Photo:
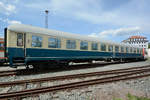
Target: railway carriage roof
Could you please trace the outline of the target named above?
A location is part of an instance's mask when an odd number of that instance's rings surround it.
[[[16,32],[28,33],[43,34],[53,36],[62,37],[71,39],[75,39],[88,41],[99,42],[115,45],[120,45],[134,47],[136,46],[129,45],[122,43],[118,43],[110,41],[100,40],[100,38],[89,37],[87,36],[76,34],[65,32],[59,31],[48,29],[37,27],[31,25],[17,24],[13,24],[15,25],[11,25],[7,27],[8,30]]]

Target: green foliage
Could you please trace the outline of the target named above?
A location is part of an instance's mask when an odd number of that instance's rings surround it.
[[[127,96],[128,98],[128,100],[150,100],[150,99],[149,99],[145,97],[138,97],[133,95],[132,96],[129,92]],[[115,100],[121,100],[123,99],[117,98],[112,99]]]
[[[134,96],[128,93],[127,97],[128,95],[128,100],[137,100],[136,97],[137,96]]]
[[[115,100],[121,100],[123,99],[117,98],[112,99]]]
[[[134,96],[128,93],[127,97],[128,95],[128,100],[150,100],[150,99],[144,97],[140,97]]]
[[[150,42],[148,45],[148,48],[150,48]]]

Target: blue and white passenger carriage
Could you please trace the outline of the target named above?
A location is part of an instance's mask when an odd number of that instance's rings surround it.
[[[70,33],[65,32],[46,29],[38,27],[35,27],[30,25],[16,24],[17,25],[12,25],[8,26],[5,30],[5,57],[7,57],[11,66],[14,66],[20,63],[22,63],[26,65],[30,65],[30,64],[36,67],[37,66],[43,64],[62,63],[67,64],[70,62],[80,62],[84,61],[101,60],[108,60],[106,61],[115,60],[119,60],[117,61],[126,60],[138,60],[143,59],[143,55],[142,48],[139,48],[119,43],[115,43],[111,42],[103,41],[99,39]]]

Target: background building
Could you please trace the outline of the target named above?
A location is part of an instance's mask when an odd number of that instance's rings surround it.
[[[150,58],[150,50],[148,40],[146,37],[140,36],[132,36],[127,39],[122,41],[124,43],[134,45],[138,47],[144,48],[146,51],[146,52]]]
[[[133,45],[137,45],[135,46],[139,47],[143,48],[148,49],[148,41],[146,37],[140,36],[132,36],[127,39],[122,41],[124,43],[130,44]]]
[[[1,38],[0,36],[0,50],[4,50],[4,38]]]

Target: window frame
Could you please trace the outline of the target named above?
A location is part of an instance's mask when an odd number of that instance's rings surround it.
[[[23,33],[17,33],[17,42],[17,46],[23,46],[24,41],[24,37]],[[20,35],[23,37],[20,39],[18,38],[19,36]],[[20,42],[21,39],[21,43]]]
[[[69,49],[76,49],[76,40],[66,40],[66,48]],[[68,43],[69,43],[69,44],[68,45]]]
[[[115,45],[115,52],[119,52],[119,46]],[[118,51],[117,49],[118,47]]]
[[[48,38],[48,48],[61,48],[61,39],[56,37],[50,37]],[[51,42],[53,43],[53,45],[52,44],[50,44]],[[52,41],[52,38],[54,41]],[[54,42],[54,43],[53,42]]]
[[[121,48],[121,53],[125,53],[125,49],[122,45]]]
[[[138,47],[137,49],[137,53],[139,54],[140,53],[140,49]]]
[[[133,53],[137,53],[136,48],[133,48]]]
[[[88,42],[86,41],[80,41],[80,50],[88,50]],[[82,46],[85,45],[84,47]],[[87,48],[84,48],[85,47]]]
[[[32,35],[32,38],[31,47],[39,47],[40,48],[43,46],[43,37],[41,36],[36,35]],[[39,41],[38,42],[41,44],[38,46],[37,44],[34,46],[33,45],[33,41],[34,43],[33,38],[34,37],[38,38],[36,37],[38,37]],[[36,40],[35,43],[38,43],[37,42]]]
[[[98,50],[98,43],[92,42],[91,45],[91,50]]]
[[[105,43],[101,43],[100,48],[101,46],[101,51],[104,51],[102,52],[107,51],[106,44]]]
[[[129,53],[129,47],[126,47],[126,53]]]
[[[130,53],[133,53],[133,49],[134,48],[130,47]]]
[[[108,45],[108,50],[109,52],[113,52],[113,45]]]

